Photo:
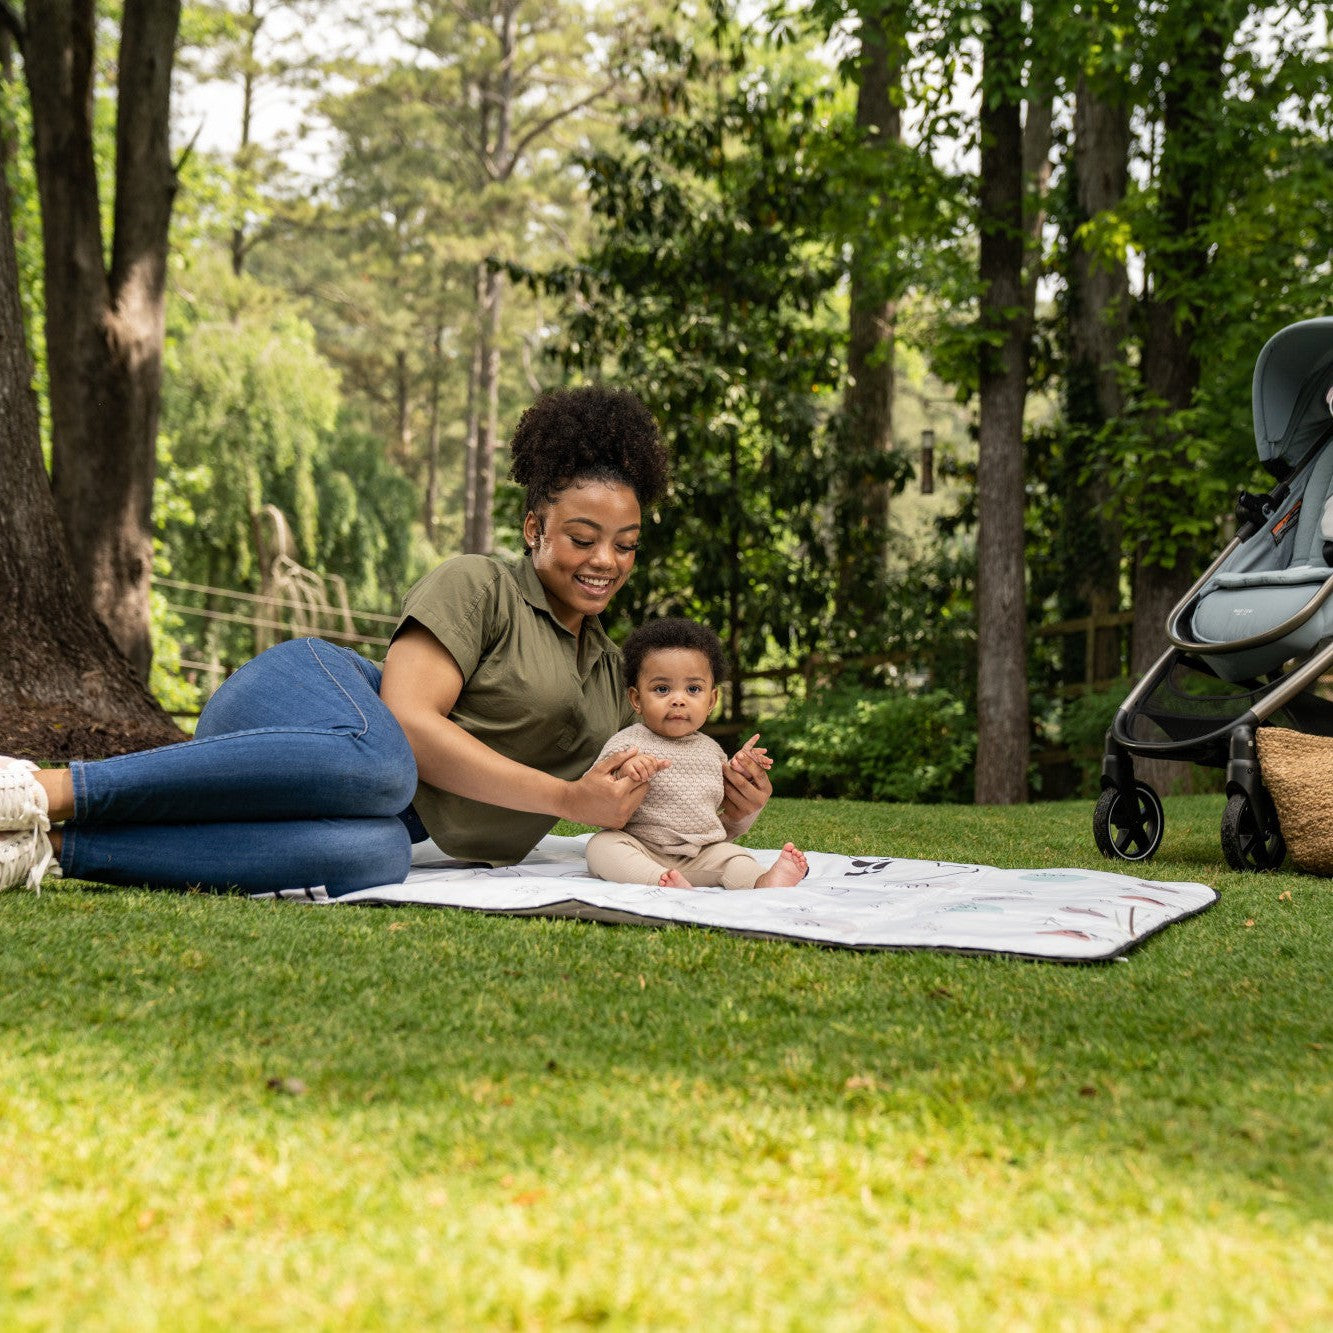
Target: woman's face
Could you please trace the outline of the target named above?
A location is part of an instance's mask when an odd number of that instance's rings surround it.
[[[524,533],[534,567],[545,589],[552,610],[559,622],[577,635],[585,616],[600,615],[633,568],[641,523],[641,509],[633,489],[623,483],[592,481],[570,483],[540,514],[530,511],[525,518]]]

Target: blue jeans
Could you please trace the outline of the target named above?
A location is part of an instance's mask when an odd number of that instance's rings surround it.
[[[253,891],[324,885],[332,896],[404,879],[410,864],[410,843],[426,836],[410,806],[417,780],[415,761],[403,731],[378,695],[380,671],[358,654],[315,638],[279,643],[241,668],[209,699],[192,741],[104,760],[70,764],[76,814],[64,825],[61,867],[66,876],[110,883],[175,888],[198,886]]]

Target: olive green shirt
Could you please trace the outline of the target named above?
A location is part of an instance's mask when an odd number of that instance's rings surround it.
[[[466,555],[447,560],[419,581],[406,596],[398,629],[413,620],[426,627],[455,658],[465,683],[449,718],[500,755],[568,781],[578,778],[594,763],[604,742],[632,717],[624,684],[621,657],[595,617],[586,618],[577,639],[552,613],[542,584],[529,559],[513,562],[490,556]],[[556,823],[554,815],[516,811],[475,801],[420,782],[413,805],[435,843],[455,858],[504,866],[521,860]]]

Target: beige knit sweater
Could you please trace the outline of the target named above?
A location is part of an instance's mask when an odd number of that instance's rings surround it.
[[[598,759],[633,746],[642,754],[671,759],[671,766],[654,775],[646,797],[624,829],[649,847],[669,855],[692,856],[703,848],[728,838],[718,813],[725,797],[723,772],[727,755],[716,742],[699,731],[683,738],[661,737],[641,723],[634,723],[613,735],[603,748]]]

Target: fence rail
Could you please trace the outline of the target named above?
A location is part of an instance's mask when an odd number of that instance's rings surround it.
[[[388,630],[399,621],[395,614],[349,608],[340,579],[334,582],[332,597],[321,577],[292,564],[284,579],[259,594],[171,578],[155,578],[154,586],[168,594],[167,609],[184,620],[209,625],[249,629],[251,641],[241,659],[280,639],[314,635],[357,649],[374,660],[381,660],[391,641]],[[864,655],[842,659],[818,652],[790,665],[739,672],[747,714],[773,715],[799,691],[807,693],[850,671],[894,667],[907,670],[912,665],[901,655]],[[1075,618],[1036,627],[1032,634],[1038,639],[1081,640],[1082,679],[1067,680],[1058,688],[1065,697],[1107,688],[1128,671],[1127,643],[1122,632],[1133,623],[1133,612],[1119,611]],[[179,664],[208,695],[241,663],[222,660],[217,650],[203,657],[190,646]],[[1114,658],[1121,666],[1117,677],[1099,677],[1096,666],[1107,659],[1104,635],[1116,635]],[[722,722],[715,725],[735,731],[742,725]],[[207,645],[208,633],[190,637]]]

